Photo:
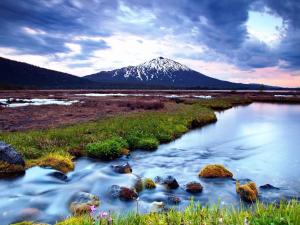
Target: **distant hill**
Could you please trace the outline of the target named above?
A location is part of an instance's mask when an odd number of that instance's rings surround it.
[[[193,70],[184,65],[172,60],[161,57],[158,57],[137,66],[130,66],[110,71],[103,71],[95,74],[84,76],[89,80],[97,82],[108,82],[116,84],[121,84],[132,83],[139,84],[140,86],[147,85],[152,85],[172,88],[203,89],[260,89],[262,85],[254,84],[246,84],[229,82],[213,78]],[[265,86],[263,87],[269,89],[276,88],[270,86]]]
[[[263,88],[264,90],[271,89],[276,89],[276,87],[257,85],[259,84],[248,84],[234,83],[213,78],[200,73],[172,60],[161,57],[152,60],[137,66],[131,66],[109,71],[105,71],[83,77],[80,77],[65,73],[38,67],[30,64],[14,61],[0,57],[0,89],[18,89],[22,88],[31,89],[231,89],[254,89],[259,90]]]
[[[42,68],[25,63],[15,61],[7,59],[0,57],[0,87],[14,87],[37,88],[49,89],[70,88],[90,88],[102,86],[94,82],[69,74],[47,69]]]

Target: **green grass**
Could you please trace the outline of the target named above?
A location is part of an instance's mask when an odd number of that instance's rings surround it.
[[[212,110],[197,104],[189,105],[171,103],[166,106],[164,110],[143,112],[120,115],[98,121],[77,124],[69,126],[44,130],[40,130],[21,132],[12,132],[0,133],[0,139],[10,144],[23,154],[26,160],[31,159],[37,159],[45,157],[46,155],[54,153],[64,155],[71,149],[81,149],[86,153],[101,158],[113,158],[118,156],[121,147],[128,147],[132,150],[139,149],[155,149],[159,143],[165,142],[173,140],[187,131],[192,127],[193,121],[196,121],[199,126],[215,121],[216,117]]]
[[[180,104],[170,103],[162,110],[123,114],[97,121],[80,123],[63,127],[55,128],[44,130],[37,130],[22,132],[6,132],[0,133],[0,140],[10,144],[20,152],[24,157],[26,161],[30,160],[30,166],[39,165],[39,159],[42,159],[51,154],[66,156],[71,149],[80,149],[84,154],[101,159],[113,159],[119,156],[124,148],[128,148],[131,150],[141,149],[142,150],[152,150],[157,148],[159,144],[171,141],[186,133],[189,129],[201,126],[211,122],[216,121],[216,117],[212,109],[226,109],[238,104],[244,104],[250,101],[242,98],[217,98],[219,99],[203,100],[194,101],[187,104]]]
[[[146,225],[150,224],[157,225],[200,225],[198,224],[215,225],[229,224],[236,225],[296,225],[300,224],[300,204],[296,201],[289,202],[283,202],[278,205],[275,204],[265,205],[261,203],[257,203],[250,208],[246,209],[241,209],[221,207],[218,206],[204,207],[192,204],[182,212],[181,211],[171,210],[165,213],[156,213],[144,214],[144,215],[132,213],[127,215],[119,216],[112,216],[113,220],[112,224],[119,225]],[[81,217],[71,217],[61,222],[57,223],[57,225],[104,225],[109,224],[106,219],[95,221],[88,216]]]
[[[88,144],[86,148],[87,150],[87,154],[92,157],[98,158],[106,160],[110,160],[119,157],[122,153],[122,149],[127,148],[129,147],[127,141],[124,139],[119,137],[115,137],[107,140],[102,141]]]

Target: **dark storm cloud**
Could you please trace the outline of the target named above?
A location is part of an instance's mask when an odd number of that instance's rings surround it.
[[[300,62],[300,36],[299,32],[300,22],[300,5],[298,0],[287,0],[283,1],[271,0],[165,0],[57,0],[42,1],[38,0],[14,1],[10,0],[0,0],[0,47],[12,47],[23,53],[40,54],[52,54],[70,51],[64,44],[70,42],[80,45],[82,50],[81,54],[73,56],[80,60],[89,57],[94,50],[110,48],[104,41],[72,41],[74,37],[82,35],[93,36],[93,35],[110,36],[117,32],[125,32],[137,35],[158,38],[167,35],[172,35],[196,45],[203,45],[207,47],[204,53],[198,55],[180,54],[193,59],[212,60],[222,60],[236,65],[244,69],[260,68],[278,65],[280,61],[284,61],[283,66],[290,69],[299,68]],[[250,10],[263,11],[283,18],[285,24],[284,35],[280,44],[275,49],[271,49],[265,43],[250,37],[247,30],[246,24]],[[34,35],[24,31],[24,27],[46,32]]]
[[[109,19],[110,12],[117,8],[117,2],[112,0],[108,3],[100,1],[70,1],[51,0],[47,1],[33,0],[19,1],[1,0],[0,3],[0,45],[6,47],[15,47],[19,52],[34,54],[49,54],[70,51],[65,46],[65,42],[69,42],[73,35],[98,35],[106,36],[111,33],[103,26],[97,23],[101,17],[102,20]],[[24,28],[43,31],[45,34],[38,34],[34,35],[26,32]],[[83,43],[83,49],[91,49],[91,43]],[[103,48],[103,43],[95,46],[96,47]],[[101,11],[104,7],[106,11]]]
[[[285,26],[285,36],[278,47],[277,51],[280,59],[285,61],[284,67],[292,69],[300,69],[300,2],[297,0],[287,0],[283,1],[271,0],[265,0],[267,6],[271,9],[271,13],[272,13],[283,18]]]

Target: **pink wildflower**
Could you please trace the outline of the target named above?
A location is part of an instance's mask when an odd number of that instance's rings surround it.
[[[90,207],[90,212],[93,213],[95,212],[97,208],[93,205],[91,206]]]

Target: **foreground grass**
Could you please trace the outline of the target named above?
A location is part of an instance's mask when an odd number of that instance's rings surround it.
[[[300,203],[296,201],[292,201],[290,202],[283,202],[279,204],[275,204],[265,205],[261,203],[257,203],[251,207],[246,209],[226,208],[222,208],[218,206],[206,207],[202,207],[199,205],[194,205],[192,204],[182,212],[174,210],[171,210],[165,213],[153,213],[141,215],[134,213],[122,216],[112,216],[112,220],[104,218],[100,220],[98,219],[94,220],[89,216],[71,217],[61,222],[59,222],[55,225],[105,225],[109,224],[122,225],[195,225],[220,225],[224,224],[237,225],[296,225],[300,224]],[[17,225],[31,225],[35,223],[28,222],[26,223],[20,223]]]

